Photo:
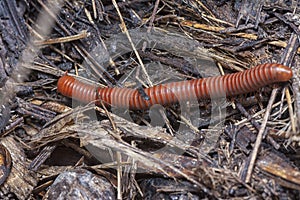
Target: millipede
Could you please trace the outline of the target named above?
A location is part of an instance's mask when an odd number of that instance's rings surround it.
[[[57,90],[63,95],[77,100],[83,102],[87,103],[95,101],[97,105],[101,105],[100,101],[112,106],[121,107],[132,109],[146,109],[155,104],[168,105],[178,102],[186,101],[194,99],[202,100],[203,99],[209,99],[225,97],[229,97],[256,91],[260,88],[276,83],[289,81],[293,75],[292,71],[289,67],[275,63],[268,63],[266,64],[262,64],[250,69],[240,72],[233,73],[220,76],[210,77],[199,79],[188,80],[177,82],[173,82],[154,86],[149,88],[145,88],[145,93],[151,98],[147,100],[141,96],[137,89],[123,88],[113,87],[115,88],[102,88],[79,81],[75,78],[66,74],[59,78],[57,86]]]

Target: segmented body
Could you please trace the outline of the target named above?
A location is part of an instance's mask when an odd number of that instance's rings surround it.
[[[186,101],[192,99],[205,99],[227,97],[256,91],[260,88],[274,83],[283,82],[290,80],[292,76],[292,71],[290,68],[280,64],[272,63],[267,64],[263,64],[247,70],[222,76],[211,77],[164,84],[145,89],[145,93],[150,97],[150,100],[146,100],[139,94],[137,90],[128,88],[101,88],[81,82],[70,76],[66,75],[62,76],[58,81],[58,91],[65,96],[70,97],[83,102],[89,102],[101,100],[105,103],[113,106],[122,107],[133,109],[146,109],[155,104],[168,105],[181,101]]]

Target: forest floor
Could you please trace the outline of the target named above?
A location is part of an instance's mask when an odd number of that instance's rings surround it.
[[[183,1],[156,0],[108,1],[93,0],[85,1],[2,0],[0,4],[0,87],[1,107],[0,124],[1,136],[0,157],[0,199],[300,199],[300,166],[299,157],[300,99],[299,72],[300,4],[296,1],[252,1],[248,0],[236,1],[189,0]],[[225,87],[220,85],[217,77],[196,82],[210,89],[195,90],[192,80],[231,74]],[[266,64],[262,67],[263,71],[247,70],[266,63],[274,63],[271,71]],[[283,69],[293,72],[293,77],[274,75]],[[218,89],[231,86],[234,95],[225,95]],[[168,94],[167,85],[179,96]],[[237,73],[246,73],[245,78]],[[134,97],[141,100],[130,100]]]

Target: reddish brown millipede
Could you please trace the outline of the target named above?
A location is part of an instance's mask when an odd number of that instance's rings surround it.
[[[99,100],[99,99],[110,105],[118,107],[126,107],[132,109],[146,109],[155,104],[168,105],[180,101],[186,101],[192,99],[205,99],[234,96],[237,95],[256,91],[260,88],[274,83],[285,82],[291,79],[292,75],[292,71],[290,68],[280,64],[271,63],[269,64],[262,64],[250,69],[240,72],[220,76],[176,82],[168,83],[145,89],[145,93],[150,97],[150,100],[146,100],[140,95],[136,89],[122,88],[101,88],[81,82],[72,77],[67,75],[67,74],[59,78],[57,87],[59,92],[64,95],[86,103]]]

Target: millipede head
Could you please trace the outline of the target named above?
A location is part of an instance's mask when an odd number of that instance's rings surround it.
[[[280,64],[277,64],[276,67],[275,71],[277,79],[280,82],[284,82],[288,81],[292,78],[293,74],[292,70],[288,67]]]

